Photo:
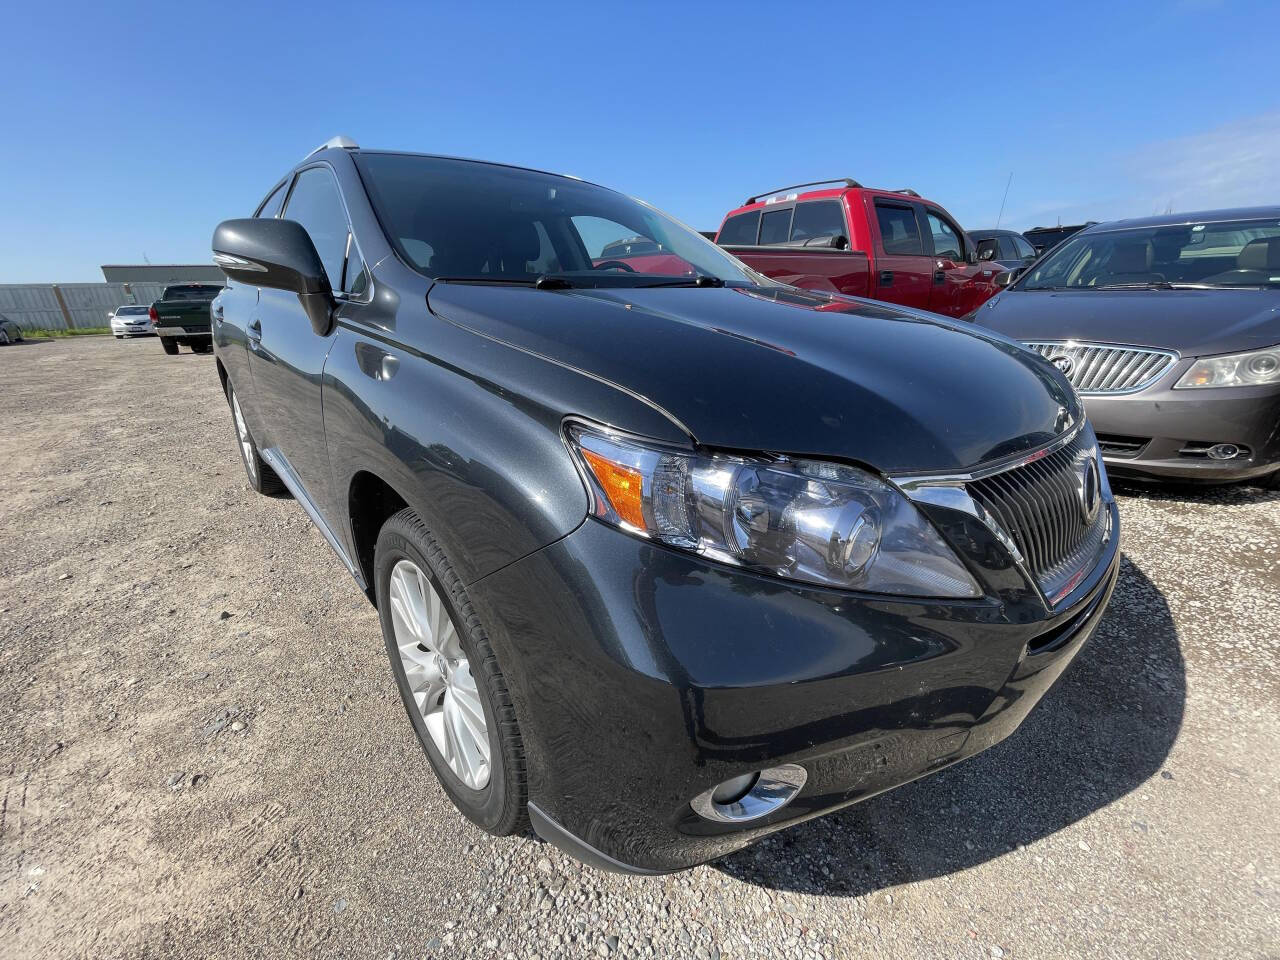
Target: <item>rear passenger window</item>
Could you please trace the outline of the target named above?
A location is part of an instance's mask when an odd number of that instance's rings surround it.
[[[792,213],[792,209],[785,209],[766,213],[762,216],[759,244],[764,245],[778,244],[785,243],[789,239]]]
[[[721,229],[717,242],[721,244],[740,245],[755,245],[762,211],[755,210],[728,218]]]
[[[1018,256],[1021,258],[1035,257],[1035,252],[1033,246],[1021,236],[1012,237]]]
[[[843,214],[839,201],[817,201],[796,204],[791,234],[791,241],[804,240],[824,236],[847,236]]]
[[[279,213],[284,197],[288,183],[287,181],[276,188],[262,204],[255,216],[261,218],[275,218]]]
[[[314,167],[299,173],[285,210],[286,218],[299,222],[310,236],[323,264],[332,290],[341,290],[349,227],[335,180],[326,168]]]
[[[914,209],[908,206],[898,206],[876,202],[875,207],[884,253],[892,255],[923,255],[923,247]]]

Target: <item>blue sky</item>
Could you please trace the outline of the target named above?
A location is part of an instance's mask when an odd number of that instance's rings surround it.
[[[714,229],[725,212],[753,192],[823,176],[852,176],[869,185],[913,188],[946,206],[968,228],[994,224],[1009,173],[1013,173],[1003,224],[1022,229],[1039,224],[1280,201],[1280,91],[1273,79],[1280,4],[1198,0],[1177,3],[969,4],[519,4],[106,4],[23,4],[7,12],[6,78],[0,93],[8,138],[0,157],[0,282],[93,281],[104,262],[208,262],[211,230],[221,218],[246,215],[282,172],[330,135],[344,132],[365,145],[485,158],[576,174],[646,199],[699,229]]]

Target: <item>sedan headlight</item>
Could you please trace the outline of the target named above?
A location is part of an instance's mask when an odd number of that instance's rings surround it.
[[[1256,351],[1238,354],[1197,359],[1176,384],[1174,388],[1231,387],[1263,385],[1280,383],[1280,345]]]
[[[627,531],[709,559],[792,580],[845,589],[924,597],[977,597],[981,592],[970,573],[923,515],[892,486],[862,470],[845,465],[813,460],[716,454],[699,455],[652,445],[597,429],[572,424],[567,436],[592,490],[592,512],[602,520]]]

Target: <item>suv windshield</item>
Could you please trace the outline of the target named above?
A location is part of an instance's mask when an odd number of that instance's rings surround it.
[[[166,287],[161,298],[166,301],[185,300],[202,300],[217,296],[222,287],[214,285],[183,285],[181,286]]]
[[[1192,223],[1077,234],[1051,253],[1016,285],[1021,289],[1098,289],[1134,287],[1243,287],[1280,286],[1280,219],[1250,219],[1233,221]]]
[[[359,153],[355,159],[382,227],[406,263],[431,278],[500,283],[530,283],[552,276],[568,286],[629,286],[694,284],[700,277],[744,286],[765,281],[700,235],[643,203],[607,189],[571,178],[479,162],[403,154]]]

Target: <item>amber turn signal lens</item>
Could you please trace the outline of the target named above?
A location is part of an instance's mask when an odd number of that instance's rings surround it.
[[[643,530],[645,526],[642,507],[642,476],[640,472],[630,467],[617,464],[590,450],[582,449],[581,453],[609,500],[610,504],[621,519],[635,527]]]

